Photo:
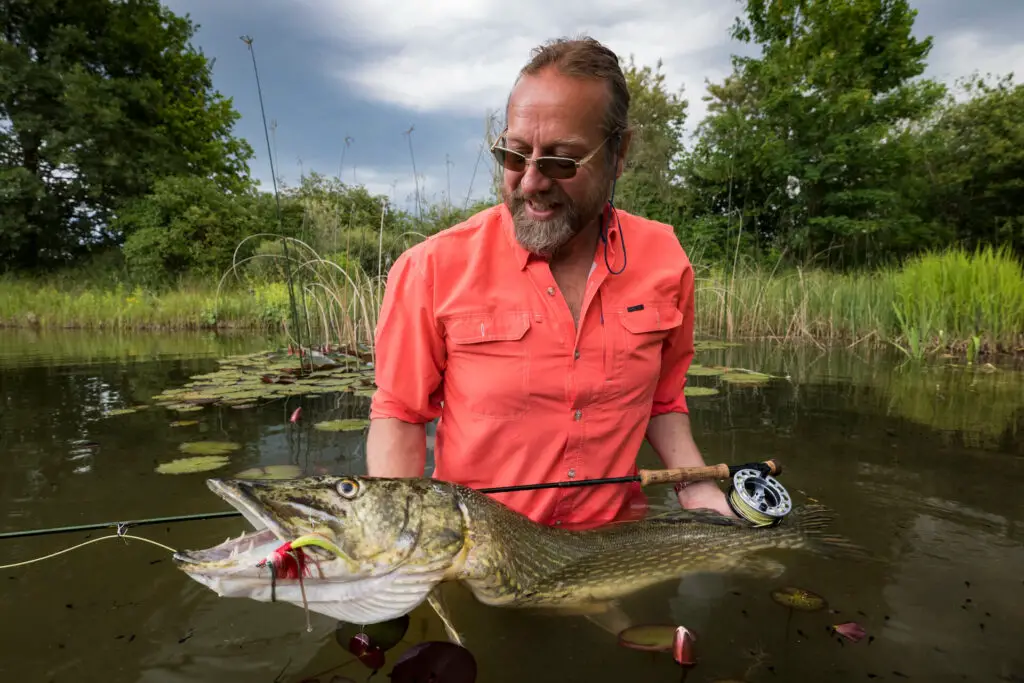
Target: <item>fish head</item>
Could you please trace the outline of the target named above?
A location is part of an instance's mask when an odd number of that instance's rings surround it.
[[[318,476],[288,480],[208,479],[208,487],[242,514],[255,530],[206,549],[176,552],[174,559],[180,570],[223,597],[242,597],[263,601],[291,602],[344,621],[374,623],[403,615],[420,603],[435,586],[457,569],[466,548],[467,526],[465,509],[454,487],[429,479],[398,479],[355,476]]]

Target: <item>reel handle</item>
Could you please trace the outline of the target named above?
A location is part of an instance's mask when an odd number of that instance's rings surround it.
[[[728,479],[741,469],[755,469],[763,472],[767,470],[768,475],[776,476],[781,473],[782,468],[778,461],[773,459],[761,462],[739,465],[731,465],[722,464],[700,467],[690,467],[654,470],[640,469],[639,474],[641,485],[645,487],[651,484],[704,481],[705,480],[724,480]]]

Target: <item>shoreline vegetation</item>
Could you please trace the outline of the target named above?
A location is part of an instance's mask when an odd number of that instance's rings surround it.
[[[672,225],[696,268],[696,339],[893,348],[912,359],[949,355],[971,363],[1024,354],[1024,88],[1009,75],[972,73],[953,84],[925,77],[934,37],[914,35],[916,13],[907,2],[809,0],[798,4],[745,0],[728,35],[752,56],[733,55],[731,71],[700,94],[671,88],[661,62],[646,66],[623,54],[633,136],[613,202],[623,210]],[[7,31],[20,37],[0,69],[0,116],[7,124],[0,137],[0,327],[103,330],[247,330],[280,334],[300,348],[328,347],[371,358],[378,311],[389,267],[404,249],[500,200],[501,172],[486,151],[504,128],[500,112],[488,113],[468,190],[452,189],[436,146],[417,152],[412,127],[394,131],[394,145],[408,146],[411,187],[404,209],[395,198],[343,180],[351,136],[341,130],[321,142],[342,156],[336,176],[304,171],[294,186],[277,176],[270,193],[250,173],[254,148],[234,131],[241,114],[213,85],[213,62],[191,43],[196,25],[153,0],[136,3],[90,0],[96,15],[26,3]],[[58,29],[102,36],[101,42],[42,40]],[[702,119],[687,126],[696,96],[707,103]],[[143,42],[125,27],[148,26]],[[266,134],[268,160],[279,162]],[[265,105],[258,78],[251,87]]]
[[[745,265],[730,269],[694,260],[697,290],[695,332],[698,339],[814,344],[821,347],[870,345],[893,346],[912,359],[943,353],[964,357],[969,363],[991,356],[1024,354],[1024,263],[1007,250],[986,247],[971,251],[955,247],[910,258],[902,266],[851,272]],[[286,280],[270,278],[266,269],[235,266],[219,280],[193,280],[162,288],[84,282],[77,276],[28,278],[0,277],[0,327],[134,331],[231,330],[284,333],[309,345],[371,349],[385,277],[371,276],[356,262],[321,257],[299,240],[289,240],[302,335],[294,335]]]

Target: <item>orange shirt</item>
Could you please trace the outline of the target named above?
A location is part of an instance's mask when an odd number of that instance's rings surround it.
[[[434,450],[434,477],[476,488],[633,475],[638,471],[635,462],[650,417],[671,411],[687,412],[683,391],[693,352],[694,279],[691,265],[671,227],[617,210],[618,220],[607,221],[607,267],[603,242],[599,240],[577,329],[546,262],[527,253],[516,240],[509,210],[500,203],[404,251],[390,269],[376,333],[376,385],[370,418],[393,417],[416,424],[438,419]],[[647,502],[639,484],[611,484],[493,494],[496,499],[541,523],[586,527],[644,514]]]

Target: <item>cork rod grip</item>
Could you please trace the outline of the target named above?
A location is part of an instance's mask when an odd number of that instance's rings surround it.
[[[654,470],[640,469],[639,474],[641,486],[647,486],[651,484],[670,483],[709,480],[723,480],[731,478],[730,467],[724,463],[712,466],[698,467],[689,467],[669,469]],[[777,476],[782,470],[781,466],[777,460],[768,460],[761,463],[753,464],[749,467],[767,466],[770,475]]]
[[[723,463],[715,466],[695,467],[655,470],[640,470],[641,485],[645,487],[652,484],[722,479],[729,478],[729,467]]]

